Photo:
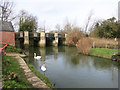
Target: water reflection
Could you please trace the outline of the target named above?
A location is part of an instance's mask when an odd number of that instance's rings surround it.
[[[54,47],[53,49],[54,55],[54,59],[57,60],[58,56],[58,47]]]
[[[45,61],[46,52],[46,48],[39,48],[40,53],[41,57],[41,61]]]
[[[83,54],[78,54],[77,49],[74,47],[48,47],[44,48],[34,47],[29,47],[29,50],[27,47],[27,49],[25,48],[29,55],[28,59],[29,63],[33,64],[37,70],[49,77],[52,82],[57,84],[56,85],[56,86],[62,88],[68,87],[69,88],[76,88],[74,87],[83,88],[102,88],[117,88],[118,86],[118,66],[116,62],[113,62],[110,60],[105,59],[96,57],[81,55]],[[36,53],[42,57],[41,60],[34,60],[34,53]],[[41,71],[41,67],[44,63],[46,68],[47,68],[46,72]]]

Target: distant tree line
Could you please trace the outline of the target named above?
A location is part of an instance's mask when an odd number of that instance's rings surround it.
[[[120,36],[120,25],[118,21],[117,21],[115,17],[111,17],[113,18],[109,18],[109,19],[97,22],[94,27],[90,33],[90,36],[94,37],[107,38],[116,38],[120,37],[119,34]]]

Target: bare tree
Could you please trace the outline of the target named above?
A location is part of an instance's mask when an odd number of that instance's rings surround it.
[[[56,24],[55,27],[56,28],[59,33],[61,29],[60,24]]]
[[[93,15],[93,11],[91,10],[88,17],[87,22],[85,26],[85,34],[87,32],[89,25],[90,22]]]
[[[13,11],[14,3],[9,1],[10,0],[1,0],[0,3],[0,10],[1,8],[0,15],[0,20],[5,21],[11,21],[15,19],[15,16],[13,16]]]

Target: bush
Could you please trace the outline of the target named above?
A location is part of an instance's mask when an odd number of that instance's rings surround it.
[[[110,39],[100,38],[94,38],[90,37],[90,38],[94,43],[95,41],[95,48],[104,48],[115,49],[113,48],[117,49],[118,47],[118,41],[115,42],[114,39]]]
[[[72,31],[68,33],[67,38],[66,40],[68,45],[70,46],[71,45],[76,45],[79,40],[84,37],[85,37],[85,36],[82,31],[81,32],[79,28],[73,28],[73,30]]]
[[[92,40],[89,38],[85,37],[85,38],[80,39],[76,45],[76,47],[77,47],[79,52],[84,54],[88,54],[90,50],[92,47]]]

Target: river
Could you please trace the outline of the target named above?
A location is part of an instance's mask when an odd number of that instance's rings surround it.
[[[108,59],[98,58],[100,57],[87,56],[80,54],[79,55],[76,47],[59,46],[61,47],[48,47],[44,48],[36,47],[31,46],[31,47],[25,49],[26,53],[30,56],[27,58],[26,57],[26,62],[34,65],[36,70],[37,70],[43,74],[45,74],[55,86],[55,87],[60,88],[118,88],[118,67],[117,62],[114,62]],[[34,53],[35,53],[42,56],[41,60],[34,60]],[[40,68],[44,63],[47,69],[46,72],[42,72]]]

